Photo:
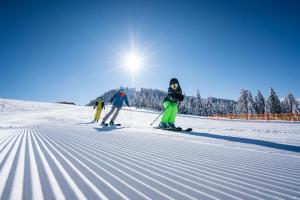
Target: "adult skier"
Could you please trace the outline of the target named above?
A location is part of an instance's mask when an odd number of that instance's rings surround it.
[[[108,118],[114,113],[114,114],[109,123],[111,125],[117,125],[114,123],[124,103],[129,107],[130,105],[129,106],[127,95],[125,93],[125,89],[124,87],[120,87],[119,91],[110,99],[110,103],[112,104],[112,107],[109,113],[107,113],[105,117],[104,116],[102,123],[101,121],[101,125],[106,125],[105,123]]]
[[[176,78],[172,78],[170,81],[168,90],[168,94],[167,97],[164,98],[163,103],[164,112],[159,125],[159,128],[169,128],[174,129],[176,128],[175,123],[176,115],[178,111],[178,106],[179,102],[183,101],[184,97],[184,95],[182,95],[182,91],[178,80]]]
[[[100,118],[101,112],[104,108],[105,110],[105,104],[102,99],[102,97],[98,97],[96,100],[95,104],[93,108],[93,109],[97,108],[96,109],[94,120],[93,122],[98,122]]]

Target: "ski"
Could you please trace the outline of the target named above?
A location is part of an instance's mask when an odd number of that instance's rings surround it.
[[[114,124],[105,123],[105,124],[101,126],[121,126],[121,124]]]
[[[181,127],[171,128],[166,128],[154,127],[155,129],[159,129],[164,130],[176,132],[191,132],[192,130],[192,128],[182,129]]]

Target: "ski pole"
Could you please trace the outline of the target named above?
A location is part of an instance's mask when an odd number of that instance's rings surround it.
[[[150,125],[151,126],[156,122],[159,117],[163,114],[170,105],[170,103],[158,116]]]

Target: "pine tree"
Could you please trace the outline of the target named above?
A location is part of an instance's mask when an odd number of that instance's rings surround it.
[[[264,114],[265,112],[266,103],[264,98],[260,91],[258,90],[257,96],[255,97],[254,106],[255,104],[255,109],[257,114]]]
[[[194,100],[195,106],[195,114],[199,116],[203,115],[202,114],[202,109],[203,105],[201,96],[199,90],[197,90],[197,95],[195,101]]]
[[[270,90],[270,94],[269,99],[270,106],[269,104],[270,108],[268,109],[270,109],[270,113],[275,114],[280,114],[282,111],[281,104],[279,99],[273,88],[271,86]]]
[[[293,113],[297,112],[297,107],[298,107],[297,103],[298,104],[294,96],[292,95],[294,94],[289,93],[285,98],[282,104],[282,109],[284,113]]]
[[[249,105],[248,92],[249,91],[242,89],[240,95],[239,102],[238,100],[237,110],[239,114],[248,114],[249,112],[248,103]]]
[[[251,92],[248,90],[248,96],[247,94],[248,102],[248,108],[249,114],[256,114],[255,106]]]

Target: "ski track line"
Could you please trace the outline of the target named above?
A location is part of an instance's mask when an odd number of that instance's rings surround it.
[[[138,179],[132,176],[127,173],[126,173],[120,169],[116,168],[115,166],[108,163],[104,163],[106,164],[110,167],[117,170],[118,171],[124,174],[130,178],[131,178],[137,182],[156,192],[160,195],[161,195],[160,198],[163,196],[164,197],[167,199],[172,199],[174,200],[174,198],[170,197],[156,189],[145,183],[145,182]],[[102,162],[104,162],[103,160],[99,160],[99,158],[92,155],[88,153],[87,153],[80,148],[75,147],[76,151],[75,150],[71,150],[75,152],[74,153],[78,154],[78,151],[82,151],[87,154],[92,156],[93,158]],[[68,146],[65,147],[69,148]]]
[[[191,190],[197,193],[199,193],[199,191],[195,189],[188,186],[183,186],[186,187]],[[143,168],[141,169],[149,172],[153,174],[154,174],[154,172],[152,171],[147,170],[146,168]],[[231,197],[232,198],[233,198],[240,199],[238,198],[237,198],[233,196],[232,196],[229,194],[224,194]],[[166,177],[163,178],[168,179],[172,181],[174,181]],[[158,176],[161,176],[162,178],[162,176],[156,173],[155,174]],[[218,192],[216,189],[215,192]],[[109,152],[112,153],[114,152]],[[207,188],[210,189],[212,188]],[[131,164],[133,164],[132,162]],[[178,175],[177,177],[179,177]],[[182,179],[184,179],[183,177]],[[221,191],[220,193],[222,193]],[[201,194],[203,194],[202,192]]]
[[[117,194],[123,199],[124,199],[128,200],[129,198],[125,195],[119,191],[112,185],[100,176],[94,172],[86,165],[75,157],[73,156],[74,159],[83,166],[95,176],[96,176],[105,184],[112,190]],[[71,161],[66,158],[62,153],[62,152],[57,150],[57,148],[53,148],[55,147],[51,144],[44,138],[43,140],[42,138],[44,144],[47,143],[49,147],[50,147],[54,150],[53,151],[57,152],[59,156],[67,162],[84,180],[84,175],[73,165]],[[93,190],[97,187],[90,182],[87,183],[90,185]],[[104,194],[102,194],[99,197],[103,199],[106,198]],[[43,136],[44,137],[45,137],[44,133]],[[98,191],[95,193],[99,193]],[[87,178],[86,180],[88,180]],[[81,199],[80,197],[79,199]]]
[[[7,141],[8,141],[15,135],[13,134],[8,134],[4,137],[3,137],[0,143],[0,149],[2,149],[6,142]]]
[[[9,153],[11,150],[15,145],[18,140],[18,138],[22,136],[21,134],[16,133],[13,137],[6,141],[5,145],[4,143],[2,149],[0,151],[0,171],[2,166],[3,165],[5,160],[6,160],[9,155]]]
[[[286,172],[287,169],[289,169],[289,170],[294,172],[295,174],[299,175],[299,170],[297,168],[293,169],[289,167],[291,166],[284,164],[286,163],[281,163],[281,166],[285,167],[279,170],[283,171],[281,172]],[[234,159],[237,157],[233,157],[233,160],[228,159],[231,157],[229,156],[228,155],[227,162],[231,161],[229,162],[234,163],[235,161]],[[251,163],[250,161],[249,163],[249,160],[245,160],[245,164],[247,161],[250,165],[254,165],[252,164],[255,163],[253,159]],[[269,152],[259,151],[261,153],[267,154],[266,153],[269,155],[270,154]],[[210,145],[212,144],[206,143],[205,146]],[[240,148],[244,150],[248,150],[249,149]],[[264,166],[263,162],[260,167]],[[282,156],[284,155],[282,154],[278,154]],[[266,166],[266,168],[267,168],[271,166]],[[227,147],[229,146],[225,146],[223,147]],[[190,142],[189,140],[186,141]],[[286,156],[285,153],[284,156]],[[233,147],[236,148],[238,147]],[[249,155],[244,155],[247,156]],[[151,136],[153,136],[152,134]],[[256,159],[255,161],[257,161]],[[267,158],[266,159],[267,161]]]
[[[264,179],[264,181],[270,181],[265,179]],[[254,177],[257,177],[257,174],[255,174],[256,176]],[[274,176],[274,173],[271,175]],[[282,179],[279,180],[282,182]],[[201,163],[203,164],[203,160]],[[242,175],[244,175],[243,173]],[[270,178],[269,176],[268,178]],[[286,176],[285,177],[286,179]]]
[[[0,136],[0,144],[4,143],[2,142],[4,141],[12,135],[13,134],[6,133],[4,133],[8,131],[2,131],[1,129]]]
[[[135,158],[133,159],[129,157],[124,157],[126,160],[126,158],[132,160],[134,161],[132,162],[136,162],[142,165],[144,164],[148,169],[151,168],[153,168],[161,172],[163,172],[175,177],[180,178],[185,181],[193,183],[193,184],[201,186],[210,190],[212,190],[215,192],[223,194],[223,195],[231,197],[233,199],[241,199],[237,197],[221,191],[219,191],[213,188],[210,188],[206,186],[203,184],[201,184],[192,180],[190,180],[182,176],[179,176],[173,173],[169,173],[168,171],[159,169],[158,167],[153,167],[153,164],[156,165],[158,164],[153,163],[149,163],[152,164],[152,165],[146,164],[144,163],[148,161],[146,160],[141,159],[142,161],[143,162],[136,160],[139,158]],[[231,190],[235,192],[240,193],[239,191],[235,190],[231,188],[220,185],[217,186],[222,187],[223,187],[227,189]],[[243,193],[241,192],[243,194],[247,196],[251,196],[250,194]],[[168,168],[166,169],[172,171],[174,171],[174,169]],[[256,196],[252,196],[254,199],[258,199],[257,198]],[[118,155],[123,154],[120,152],[118,152],[117,156]],[[199,180],[205,182],[204,178]],[[183,173],[177,170],[176,172],[181,173]],[[188,174],[184,173],[184,174],[189,176]],[[212,184],[213,184],[213,182],[209,182]],[[158,166],[162,167],[161,165]],[[110,153],[112,153],[111,151]],[[216,183],[215,185],[217,185]]]
[[[168,185],[165,184],[147,175],[142,173],[139,171],[132,169],[129,167],[117,161],[112,159],[113,158],[105,157],[106,159],[111,160],[111,161],[120,165],[125,168],[138,174],[158,184],[175,192],[187,198],[192,199],[198,199],[196,198],[191,196],[187,194],[173,188]],[[218,198],[212,197],[213,199],[217,199]],[[104,157],[105,156],[99,155],[100,156]],[[176,181],[172,181],[175,183],[176,183]],[[183,185],[182,183],[181,185]]]
[[[28,138],[29,156],[30,161],[31,183],[31,188],[33,195],[32,194],[32,199],[37,200],[45,199],[44,198],[42,189],[40,176],[38,170],[36,158],[34,151],[33,152],[32,138],[31,134],[33,134],[31,130],[30,133],[31,133]]]
[[[190,162],[194,159],[190,160],[188,161]],[[216,161],[219,162],[219,159]],[[293,180],[297,180],[299,179],[295,179]],[[248,171],[250,170],[248,169],[247,169]],[[274,175],[273,172],[272,175]],[[187,157],[189,156],[184,156]],[[283,177],[278,177],[281,178]],[[269,173],[268,175],[270,175]],[[286,177],[285,175],[284,177]],[[201,155],[201,157],[202,157],[202,156]],[[224,164],[224,163],[223,162],[223,164]],[[259,172],[260,172],[260,171],[259,170]],[[285,170],[285,172],[286,172],[286,171]]]
[[[7,145],[17,137],[18,137],[18,135],[16,132],[15,134],[10,136],[10,137],[5,140],[7,141],[3,141],[3,142],[0,146],[0,153],[5,149]]]
[[[16,145],[18,140],[21,136],[21,134],[19,135],[17,135],[14,140],[11,140],[10,143],[7,144],[5,148],[4,148],[2,153],[0,155],[0,172],[1,170],[2,169],[4,164],[5,164],[7,159],[8,159],[9,156],[11,151],[15,145],[15,143]]]
[[[14,178],[12,187],[10,199],[15,200],[21,200],[23,196],[23,189],[24,177],[25,159],[25,151],[26,139],[28,135],[28,133],[26,129],[23,135],[22,142],[20,149],[19,156],[19,157],[16,169],[16,173]]]
[[[225,141],[226,144],[213,143],[208,142],[210,141],[214,141],[216,139],[196,136],[185,134],[173,132],[171,136],[171,134],[167,135],[166,133],[149,131],[150,130],[141,130],[134,128],[129,128],[131,129],[129,130],[125,130],[123,131],[129,133],[133,133],[130,130],[135,130],[135,135],[140,135],[144,136],[153,137],[153,136],[166,138],[183,141],[199,144],[207,145],[211,145],[233,149],[234,148],[242,149],[246,151],[255,152],[265,153],[291,157],[295,157],[295,155],[282,153],[278,152],[272,152],[274,151],[269,152],[262,149],[253,149],[248,147],[242,146],[234,146],[226,145],[232,142],[228,141]],[[205,140],[206,141],[199,140],[199,138],[204,138]],[[181,137],[184,135],[186,137]],[[299,156],[296,157],[299,158]]]
[[[207,146],[208,145],[215,145],[228,148],[239,148],[244,150],[253,152],[253,149],[232,146],[220,145],[213,143],[202,143]],[[181,140],[189,142],[196,142],[198,141],[193,141],[185,139],[181,139],[183,138],[181,137],[174,138],[174,137],[170,139],[179,140]],[[255,152],[258,152],[266,154],[275,154],[272,152],[258,151],[255,150]],[[284,171],[290,167],[289,165],[285,165],[285,163],[280,164],[285,167],[283,170]],[[294,170],[293,168],[293,172],[299,175],[299,171],[296,167]],[[148,134],[145,136],[151,137],[156,136],[157,138],[157,135],[155,135],[152,133]],[[275,153],[277,154],[275,155],[288,156],[290,157],[290,155],[284,154],[279,154]],[[143,131],[147,133],[149,131]],[[253,164],[253,162],[248,163],[251,164]],[[136,133],[137,134],[141,135],[142,134]],[[169,138],[168,136],[163,136]],[[129,131],[126,132],[130,133]],[[230,160],[233,161],[234,163],[234,160]],[[244,161],[247,162],[247,160]],[[175,134],[177,133],[172,133]],[[233,158],[235,158],[234,156]]]
[[[127,187],[129,188],[141,196],[145,199],[151,200],[149,199],[152,199],[141,192],[139,191],[135,188],[128,184],[127,183],[104,168],[100,166],[95,162],[88,158],[83,155],[84,154],[79,153],[68,146],[64,146],[64,149],[61,148],[62,147],[56,146],[59,148],[63,151],[67,152],[70,156],[74,157],[76,156],[66,150],[66,148],[69,149],[78,155],[82,157],[86,160],[88,161],[111,176],[116,179]],[[126,174],[122,171],[118,170],[123,173],[129,177],[134,179],[135,178],[131,176],[127,174]],[[47,136],[49,140],[49,141],[53,140],[58,141],[57,139],[50,139],[49,137],[51,136]],[[106,164],[110,167],[119,170],[113,166],[109,164]],[[140,183],[142,183],[141,180]],[[97,173],[96,175],[98,176]]]
[[[80,189],[75,183],[68,173],[64,168],[61,163],[60,163],[49,149],[46,144],[42,141],[38,133],[34,131],[35,132],[35,136],[41,143],[43,147],[54,162],[62,174],[64,178],[70,186],[77,197],[79,199],[87,199],[87,198]],[[88,184],[98,196],[101,199],[109,199],[100,191],[88,180],[86,178],[70,161],[66,159],[61,155],[63,159],[65,159],[72,169],[76,171],[78,175],[82,178],[82,180]]]
[[[282,178],[281,176],[280,178]]]
[[[164,139],[160,139],[154,134],[149,134],[146,139],[130,130],[117,130],[107,133],[100,133],[87,127],[79,129],[75,127],[26,126],[22,127],[0,130],[0,199],[47,199],[52,197],[56,199],[67,199],[71,197],[67,190],[73,193],[73,197],[79,199],[89,199],[91,194],[100,199],[147,199],[269,199],[300,199],[300,186],[299,159],[279,154],[272,154],[268,152],[254,153],[248,153],[242,147],[240,151],[233,151],[221,146],[211,149],[209,144],[199,145],[192,143],[187,146],[185,142],[192,142],[181,137],[169,139],[167,134]]]
[[[239,191],[233,190],[235,189],[229,188],[227,186],[227,190],[228,189],[235,191],[239,193],[241,193],[247,196],[247,195],[250,196],[251,196],[251,194],[247,194]],[[183,173],[189,176],[192,176],[183,172],[177,170],[176,172],[181,173]],[[129,152],[129,155],[133,155],[135,153],[133,152]],[[144,162],[149,162],[146,160],[144,160],[140,159]],[[149,163],[151,164],[157,165],[159,164],[155,163]],[[205,182],[207,180],[201,179],[200,180]],[[120,154],[122,154],[122,152],[118,152],[118,156]],[[168,169],[168,170],[172,170],[171,171],[175,169],[169,168]],[[225,187],[226,186],[218,185],[221,187]],[[147,166],[151,168],[151,165],[149,165]],[[207,176],[207,178],[212,178],[208,176]],[[160,165],[158,166],[162,167],[162,165]],[[197,180],[197,177],[193,177],[193,178],[196,178]],[[236,185],[234,185],[238,187],[240,186]],[[196,184],[199,184],[197,183],[193,182]],[[139,158],[134,158],[137,159]],[[140,157],[142,157],[141,155]],[[141,161],[140,163],[142,163]],[[213,183],[212,181],[211,183]],[[253,195],[252,197],[254,197]],[[173,166],[174,168],[174,165]]]
[[[44,154],[41,149],[40,145],[38,143],[36,137],[35,139],[35,134],[30,135],[32,136],[33,142],[36,148],[38,154],[40,158],[44,169],[47,175],[48,181],[49,179],[50,186],[52,190],[53,194],[56,199],[59,199],[64,200],[65,198],[65,196],[56,178],[51,169],[51,168],[48,163],[47,159],[46,159]]]
[[[272,196],[273,198],[275,197],[273,196]],[[273,190],[273,192],[274,192],[274,191]],[[279,192],[279,194],[280,194],[280,193]]]
[[[137,170],[132,169],[126,165],[123,164],[117,161],[112,159],[111,157],[110,159],[110,156],[105,157],[102,155],[98,155],[101,156],[107,159],[112,161],[113,162],[118,164],[136,173],[142,175],[142,176],[151,180],[165,187],[170,189],[171,190],[176,192],[191,199],[195,199],[195,198],[183,193],[180,191],[174,189],[167,185],[163,183],[158,181],[159,180],[154,179],[151,177],[145,174],[144,174]],[[89,148],[88,150],[90,151]]]
[[[292,171],[296,173],[297,174],[294,174],[299,176],[299,170],[295,169],[293,169],[293,170],[286,167],[284,163],[281,163],[279,164],[285,167],[281,169],[279,168],[278,167],[278,172],[279,170],[281,171],[285,174],[287,169],[292,172]],[[231,157],[227,156],[228,158],[225,160],[230,164],[237,162],[234,160],[227,159]],[[253,162],[255,165],[254,159],[252,162],[248,162],[249,165],[253,165]],[[262,164],[258,167],[262,168],[262,167],[264,164],[265,163],[260,163]],[[270,168],[270,166],[266,166],[265,169],[270,170],[267,168]],[[245,160],[245,158],[243,163],[247,163],[248,160]],[[190,156],[187,158],[191,159],[192,157]],[[236,158],[236,157],[233,156],[233,158],[237,159]],[[260,152],[263,153],[267,153],[265,152]],[[271,161],[274,162],[274,160]],[[272,166],[273,168],[275,167],[273,166]],[[255,161],[257,161],[256,159]],[[272,173],[271,171],[270,173]]]
[[[0,175],[1,179],[0,184],[0,199],[5,199],[5,197],[7,198],[9,197],[5,195],[10,195],[3,192],[5,190],[7,185],[9,182],[9,178],[12,173],[14,173],[13,168],[14,161],[15,161],[17,157],[17,153],[20,148],[20,144],[24,136],[20,134],[20,137],[18,137],[16,142],[14,146],[11,148],[9,152],[7,152],[8,154],[7,160],[5,162],[3,166],[3,168],[1,168]]]

